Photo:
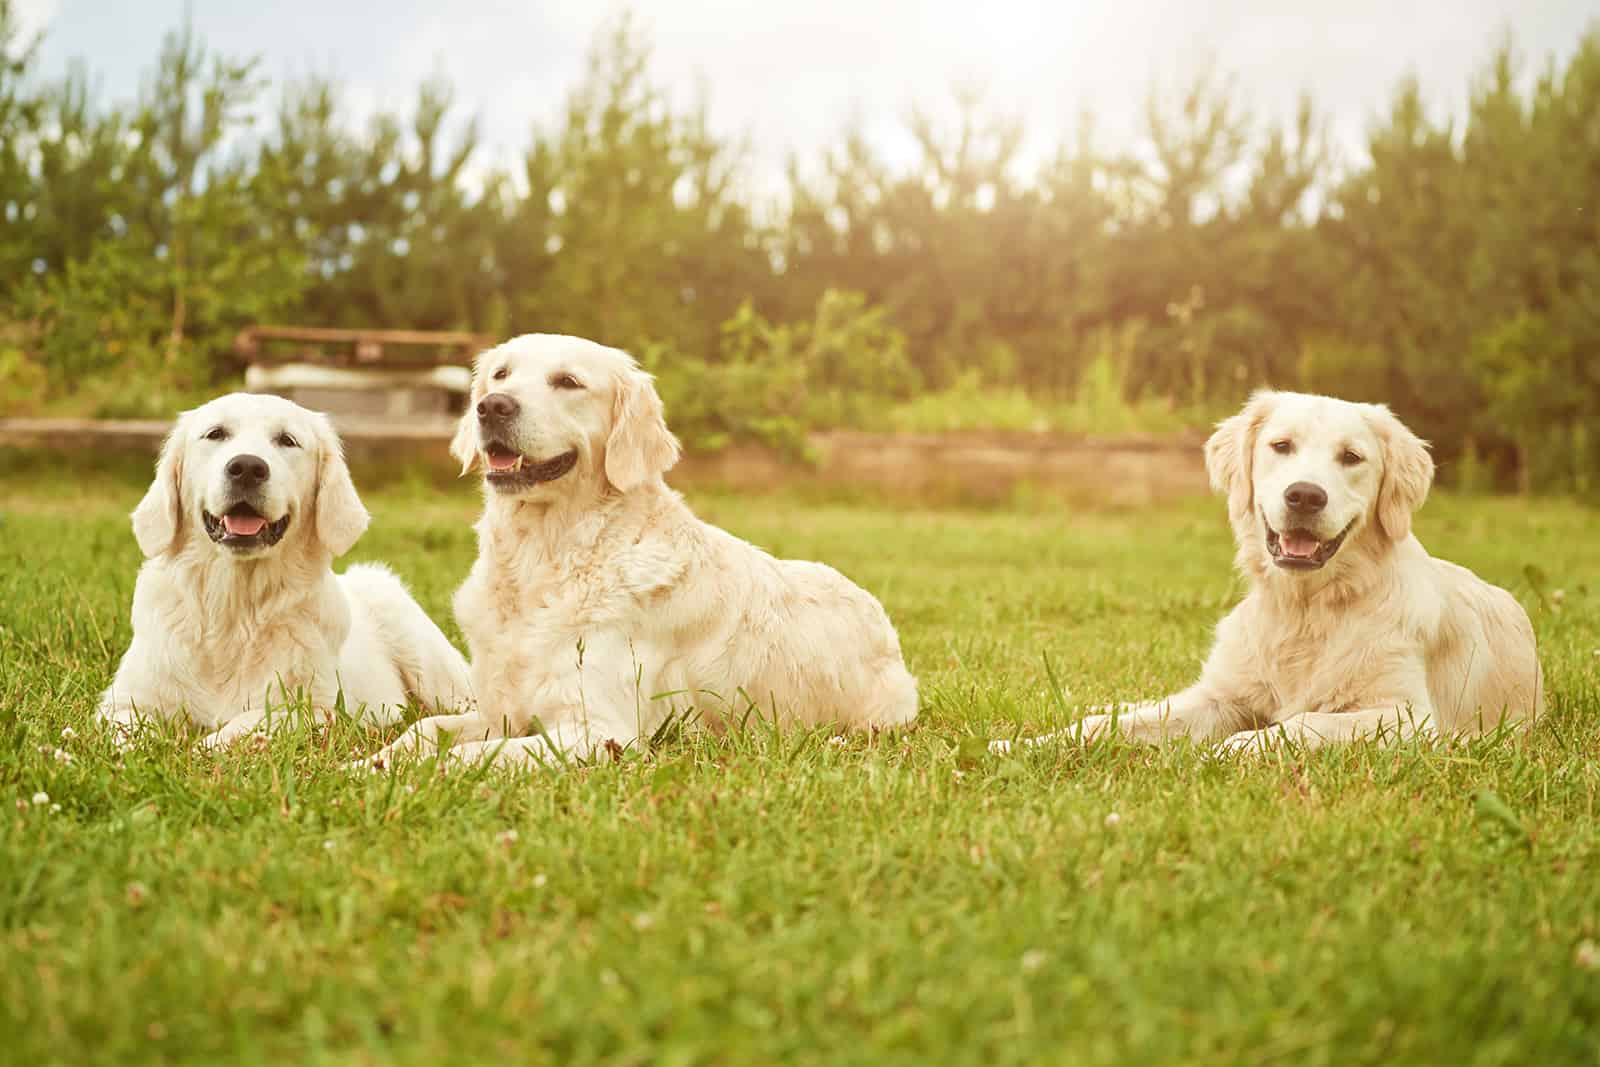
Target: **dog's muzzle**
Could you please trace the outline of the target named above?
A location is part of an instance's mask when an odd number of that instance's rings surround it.
[[[268,520],[251,504],[242,501],[230,507],[219,516],[202,509],[203,526],[213,543],[238,551],[271,547],[282,539],[290,523],[290,515],[286,514],[277,520]]]
[[[1274,563],[1280,568],[1296,571],[1309,571],[1319,569],[1335,556],[1355,525],[1354,519],[1334,538],[1323,540],[1305,529],[1293,529],[1280,533],[1274,529],[1263,513],[1262,517],[1268,551]]]
[[[492,441],[484,446],[486,481],[498,491],[515,492],[558,479],[570,472],[576,465],[579,457],[576,448],[539,462],[529,462],[522,453],[499,441]]]

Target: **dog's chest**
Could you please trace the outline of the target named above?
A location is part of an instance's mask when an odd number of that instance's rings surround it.
[[[592,592],[582,581],[558,581],[553,573],[543,573],[514,582],[483,582],[464,585],[456,603],[457,619],[479,655],[499,657],[534,648],[549,648],[583,632],[593,621]]]
[[[556,557],[536,553],[523,546],[508,548],[497,546],[474,570],[456,597],[456,615],[465,632],[478,634],[487,648],[501,635],[520,643],[555,630],[576,630],[614,622],[632,613],[634,605],[660,583],[655,577],[661,566],[646,567],[649,573],[641,576],[640,547],[603,544]]]
[[[276,702],[298,690],[316,690],[319,671],[335,654],[321,647],[327,643],[318,621],[298,612],[261,623],[247,618],[227,624],[214,623],[191,630],[185,650],[194,670],[191,676],[208,681],[214,691],[210,696],[226,707],[258,707],[269,700]]]
[[[1255,659],[1260,668],[1260,681],[1268,694],[1269,711],[1290,714],[1305,712],[1334,712],[1348,710],[1362,703],[1363,695],[1360,690],[1371,676],[1371,670],[1358,665],[1370,661],[1378,651],[1368,647],[1371,643],[1355,639],[1348,633],[1327,633],[1286,627],[1259,633],[1255,649]]]

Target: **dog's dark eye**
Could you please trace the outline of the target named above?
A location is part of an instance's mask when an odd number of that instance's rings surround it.
[[[279,434],[275,439],[275,444],[280,447],[285,448],[296,448],[300,447],[298,442],[293,436],[286,432]]]
[[[227,439],[229,435],[228,431],[224,427],[218,426],[208,431],[203,435],[205,439],[213,441],[223,441]]]
[[[549,384],[555,389],[575,390],[585,388],[573,375],[563,373],[552,377]]]
[[[1353,466],[1363,462],[1363,457],[1359,454],[1352,450],[1347,449],[1340,454],[1339,459],[1340,463],[1347,466]]]
[[[1286,439],[1271,442],[1270,446],[1276,453],[1285,455],[1290,454],[1293,450],[1292,442]]]
[[[502,366],[492,373],[492,378],[495,380],[504,380],[509,374],[509,367]]]

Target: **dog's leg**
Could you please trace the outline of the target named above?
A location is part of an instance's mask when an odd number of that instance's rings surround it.
[[[401,754],[422,747],[426,754],[438,753],[452,762],[475,762],[487,759],[499,763],[506,762],[556,764],[572,759],[584,759],[608,743],[621,743],[593,733],[581,723],[571,720],[559,721],[551,728],[534,727],[538,732],[532,736],[507,737],[506,723],[491,724],[478,714],[439,716],[418,721],[409,732],[384,749],[356,764],[377,770],[385,769]],[[442,739],[447,735],[455,740],[447,748]]]
[[[1117,706],[1106,712],[1088,716],[1063,730],[1025,740],[1024,744],[1031,745],[1064,740],[1093,741],[1115,733],[1131,741],[1155,744],[1174,738],[1185,736],[1202,743],[1225,737],[1242,724],[1243,718],[1236,702],[1223,698],[1208,686],[1198,685],[1161,700]],[[991,742],[990,750],[1001,754],[1010,750],[1010,741]]]
[[[1084,740],[1093,740],[1116,733],[1129,740],[1154,744],[1182,736],[1203,743],[1226,736],[1242,724],[1243,718],[1237,702],[1225,698],[1210,686],[1197,685],[1163,699],[1118,707],[1107,712],[1087,717],[1070,729],[1075,733],[1081,732]]]
[[[154,721],[154,717],[142,713],[130,702],[113,700],[108,692],[96,712],[97,719],[109,729],[114,746],[120,749],[127,749],[134,744],[145,727]]]
[[[1365,740],[1385,741],[1435,737],[1438,730],[1430,707],[1398,702],[1394,704],[1344,712],[1311,712],[1294,715],[1266,728],[1239,732],[1227,737],[1218,747],[1219,753],[1262,753],[1289,742],[1312,750],[1327,744]]]
[[[354,766],[383,769],[391,765],[396,758],[419,749],[426,754],[432,754],[438,750],[442,737],[449,736],[467,742],[474,742],[507,737],[507,725],[503,720],[494,721],[476,712],[462,714],[431,716],[417,721],[392,743],[375,753],[356,762]]]
[[[489,762],[499,766],[531,766],[552,767],[561,765],[565,760],[565,755],[542,736],[533,736],[469,742],[452,746],[444,756],[450,763],[469,764]]]
[[[309,712],[293,708],[260,709],[244,711],[201,739],[200,746],[208,750],[215,750],[229,746],[248,736],[266,736],[290,725],[308,721],[331,721],[335,714],[320,705],[314,705]]]
[[[262,708],[241,713],[201,739],[199,743],[202,749],[215,750],[228,746],[261,726],[268,713]]]

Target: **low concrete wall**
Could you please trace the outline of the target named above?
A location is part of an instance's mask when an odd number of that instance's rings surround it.
[[[818,462],[804,465],[760,446],[738,445],[713,454],[687,456],[669,479],[679,485],[719,485],[734,489],[760,489],[776,484],[857,487],[891,495],[957,497],[978,500],[1001,500],[1023,488],[1074,498],[1131,506],[1205,491],[1201,434],[1089,436],[1042,433],[977,431],[936,434],[885,434],[848,431],[813,433],[809,442]],[[405,419],[334,416],[353,463],[415,463],[452,467],[446,448],[455,420],[442,416],[414,416]],[[155,452],[170,424],[137,420],[0,419],[0,445],[79,450],[95,446]]]
[[[709,455],[685,457],[679,479],[752,488],[777,482],[856,486],[912,496],[957,496],[982,500],[1004,499],[1022,487],[1077,498],[1095,498],[1111,503],[1133,505],[1205,492],[1206,482],[1202,456],[1203,435],[1093,437],[1042,433],[978,431],[931,434],[883,434],[849,431],[814,433],[809,440],[819,462],[813,467],[800,466],[766,449],[744,446]]]

